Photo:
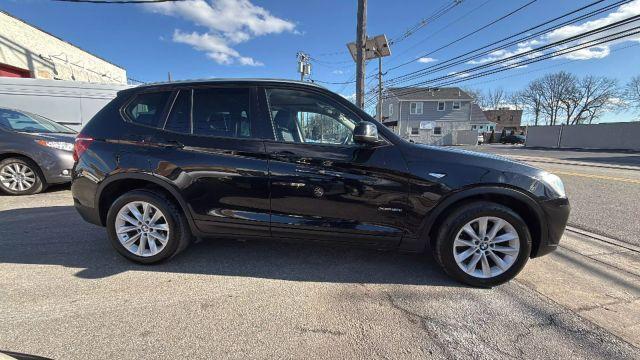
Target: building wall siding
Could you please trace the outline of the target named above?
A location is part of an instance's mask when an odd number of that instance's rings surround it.
[[[451,122],[461,122],[465,124],[465,129],[470,129],[469,123],[470,113],[470,102],[466,101],[461,101],[461,108],[458,110],[452,110],[453,102],[451,101],[445,101],[445,111],[439,111],[437,109],[438,101],[423,101],[423,114],[410,114],[410,101],[401,101],[401,108],[402,106],[399,128],[399,135],[403,136],[409,133],[410,127],[419,127],[421,121],[432,121],[436,122],[436,126],[443,126],[444,123]]]
[[[5,13],[0,12],[0,62],[16,67],[29,70],[34,78],[81,81],[94,83],[127,84],[127,78],[125,70],[93,55],[71,44],[57,38]]]

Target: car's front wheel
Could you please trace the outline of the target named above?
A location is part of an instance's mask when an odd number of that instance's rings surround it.
[[[14,195],[26,195],[40,193],[45,187],[45,183],[36,164],[29,160],[24,158],[8,158],[0,161],[0,189],[9,194]]]
[[[436,241],[435,256],[440,264],[449,275],[460,281],[473,286],[484,287],[489,287],[501,284],[514,278],[525,265],[529,257],[531,249],[531,235],[525,222],[518,214],[508,207],[495,203],[482,201],[467,204],[453,211],[443,223],[441,227]]]
[[[119,253],[133,261],[146,264],[159,262],[177,254],[189,244],[191,236],[188,223],[184,215],[174,203],[163,195],[149,190],[133,190],[119,197],[111,206],[107,215],[107,230],[112,244]]]

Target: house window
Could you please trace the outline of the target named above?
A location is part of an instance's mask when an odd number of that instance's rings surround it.
[[[421,102],[411,102],[410,105],[410,114],[414,115],[419,114],[423,114],[423,103]]]
[[[434,127],[433,132],[434,135],[442,135],[442,131],[441,127]]]
[[[476,130],[477,128],[477,126],[476,125],[472,125],[472,130]]]
[[[500,122],[501,120],[501,116],[497,116],[497,122]]]
[[[459,110],[461,107],[461,103],[458,101],[454,101],[452,107],[453,110]]]
[[[389,116],[392,116],[393,114],[393,104],[389,104],[388,113]]]
[[[417,127],[412,127],[411,130],[411,135],[419,135],[419,128]]]
[[[444,111],[445,109],[445,102],[441,101],[443,102],[438,102],[438,105],[437,110],[440,111]]]

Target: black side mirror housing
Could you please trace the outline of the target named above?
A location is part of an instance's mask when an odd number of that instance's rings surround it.
[[[353,138],[356,143],[367,144],[376,144],[380,143],[380,139],[378,135],[378,130],[376,125],[370,122],[366,121],[362,121],[356,125],[353,131]]]

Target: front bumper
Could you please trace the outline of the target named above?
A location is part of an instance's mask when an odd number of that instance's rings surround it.
[[[543,236],[539,245],[533,252],[531,257],[537,257],[545,255],[553,251],[557,248],[566,226],[570,212],[570,205],[567,198],[558,198],[541,202],[541,206],[546,220],[546,229],[543,228],[542,231],[546,231],[546,236]]]

